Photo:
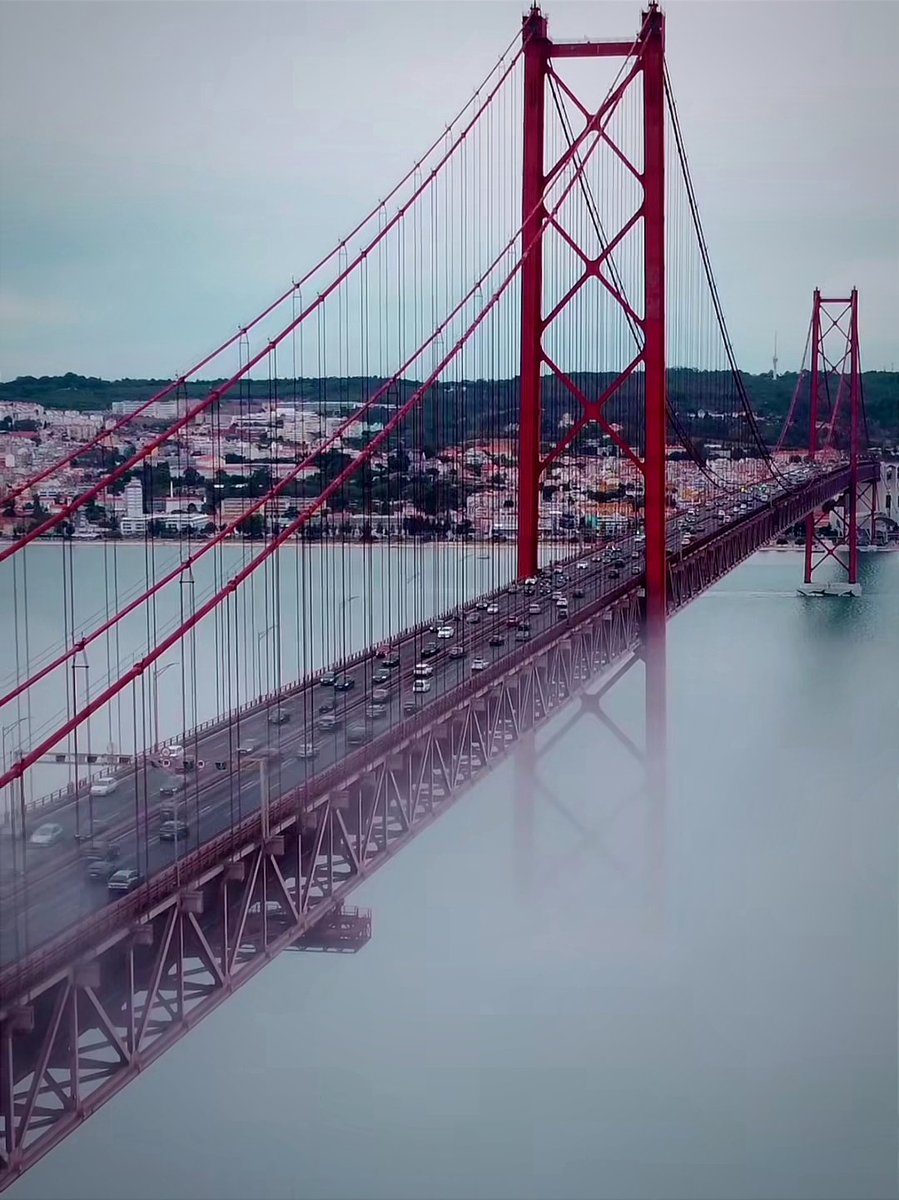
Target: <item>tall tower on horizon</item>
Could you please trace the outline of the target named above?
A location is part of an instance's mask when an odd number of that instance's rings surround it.
[[[778,364],[777,347],[777,333],[775,330],[774,341],[774,347],[772,363],[772,379],[777,380],[777,368]]]

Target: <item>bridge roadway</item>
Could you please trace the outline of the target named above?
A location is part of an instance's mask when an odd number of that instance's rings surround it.
[[[361,721],[372,694],[372,675],[381,664],[373,649],[343,671],[355,684],[349,692],[336,692],[313,679],[199,733],[185,744],[185,751],[206,767],[188,775],[178,802],[191,831],[188,838],[176,843],[158,840],[159,808],[174,801],[159,794],[172,775],[141,756],[109,797],[93,797],[94,821],[102,822],[121,849],[121,866],[136,866],[148,879],[260,808],[260,773],[252,754],[242,761],[236,754],[238,746],[250,745],[268,756],[268,790],[271,801],[340,762],[354,747],[346,740],[350,724]],[[22,855],[22,844],[0,846],[0,967],[20,959],[109,902],[105,883],[89,880],[74,841],[77,802],[71,797],[52,809],[42,809],[29,820],[28,832],[49,819],[62,825],[65,835],[55,847],[43,848],[25,844],[25,864],[14,862],[14,851]],[[508,585],[452,610],[457,614],[479,613],[477,623],[457,619],[454,639],[438,641],[431,692],[414,697],[425,708],[470,677],[472,659],[482,657],[492,666],[519,646],[512,622],[528,621],[533,637],[558,620],[556,606],[548,598],[552,583],[532,598],[522,590],[510,594]],[[643,571],[642,554],[634,537],[598,546],[561,564],[569,579],[561,588],[568,598],[572,622],[580,609],[633,582]],[[436,625],[453,623],[445,614],[426,626],[398,635],[390,644],[401,661],[391,672],[390,699],[384,718],[366,722],[376,736],[404,719],[403,703],[410,698],[413,669],[426,642],[436,639]],[[717,515],[720,499],[692,520],[696,543],[769,505],[754,501],[748,512],[721,522]],[[328,734],[317,729],[320,705],[333,701],[342,723]],[[674,519],[669,530],[669,554],[675,558],[681,553],[682,528]],[[270,724],[269,714],[279,706],[291,715],[284,725]],[[461,641],[466,650],[465,658],[449,659],[448,648]],[[310,742],[315,748],[315,759],[299,758],[297,748]],[[217,771],[215,761],[240,764],[241,770]],[[85,822],[86,798],[80,795],[80,821]],[[488,644],[499,633],[505,638],[501,647]],[[540,613],[527,611],[535,600],[540,602]],[[498,606],[495,615],[485,612],[487,604]],[[624,564],[615,569],[612,561],[624,557]],[[582,598],[572,597],[575,588],[585,592]]]

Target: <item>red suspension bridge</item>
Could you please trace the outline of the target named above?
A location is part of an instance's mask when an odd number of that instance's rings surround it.
[[[356,950],[371,934],[370,913],[345,907],[349,893],[548,717],[590,686],[593,706],[636,663],[645,675],[645,728],[617,734],[645,767],[647,792],[659,811],[665,801],[666,627],[671,616],[773,537],[806,526],[805,589],[857,592],[859,543],[876,530],[878,464],[868,453],[860,368],[858,295],[815,297],[805,362],[785,428],[773,437],[754,414],[723,319],[665,59],[664,14],[651,5],[633,39],[555,43],[538,8],[466,106],[390,194],[341,243],[254,319],[150,399],[1,497],[6,512],[22,519],[0,554],[6,630],[17,647],[14,672],[0,683],[0,795],[0,1191],[283,949]],[[43,637],[34,561],[42,552],[59,572],[59,642]],[[101,509],[121,533],[89,552],[78,547]],[[45,795],[49,769],[69,771],[69,785]],[[182,530],[176,543],[157,540],[166,522]]]

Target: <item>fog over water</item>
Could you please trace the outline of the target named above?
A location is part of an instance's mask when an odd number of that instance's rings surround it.
[[[799,554],[759,554],[672,621],[670,628],[671,790],[666,813],[650,812],[637,792],[638,767],[596,718],[569,708],[468,793],[449,813],[354,895],[374,912],[373,941],[355,957],[283,954],[8,1191],[11,1200],[510,1200],[837,1200],[893,1197],[897,1192],[897,810],[899,773],[899,554],[863,555],[863,597],[853,601],[798,598]],[[638,668],[608,697],[608,713],[634,735],[642,701]],[[647,870],[652,829],[662,834],[664,870],[658,879]]]

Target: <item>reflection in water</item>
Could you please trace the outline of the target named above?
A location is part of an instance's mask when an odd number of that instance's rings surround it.
[[[864,596],[854,602],[798,599],[799,555],[761,554],[671,623],[671,780],[666,817],[664,891],[647,905],[648,807],[639,795],[640,766],[591,714],[564,712],[357,894],[375,913],[373,942],[355,958],[284,955],[10,1190],[11,1200],[282,1197],[300,1200],[451,1198],[804,1198],[884,1197],[896,1195],[896,777],[899,772],[899,555],[864,556]],[[638,668],[603,700],[609,715],[627,732],[641,729],[642,695]]]

